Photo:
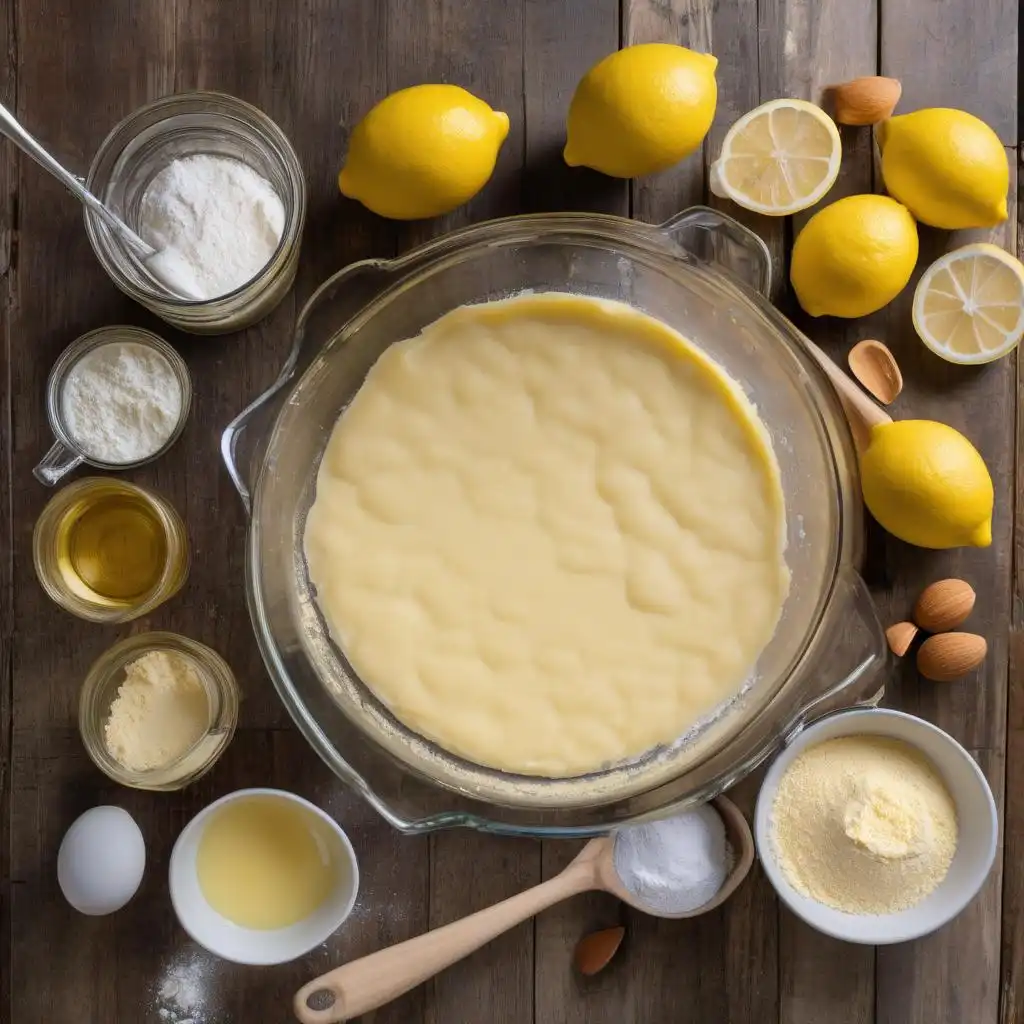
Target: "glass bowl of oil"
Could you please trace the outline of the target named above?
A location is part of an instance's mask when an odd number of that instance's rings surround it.
[[[34,564],[43,589],[60,606],[80,618],[96,622],[123,623],[148,613],[179,592],[187,577],[190,559],[184,522],[167,500],[142,487],[110,478],[88,477],[62,488],[45,507],[36,524],[33,541]]]
[[[88,671],[79,695],[79,731],[86,750],[94,764],[115,782],[132,788],[157,791],[179,790],[200,778],[215,764],[230,742],[237,723],[240,695],[233,672],[220,655],[205,645],[181,635],[167,632],[152,632],[131,636],[115,644],[100,656]],[[144,770],[133,770],[120,763],[107,747],[106,726],[129,665],[151,652],[162,652],[184,660],[194,672],[205,694],[208,713],[206,728],[189,747],[172,760]]]

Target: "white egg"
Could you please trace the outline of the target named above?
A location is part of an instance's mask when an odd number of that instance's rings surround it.
[[[84,914],[94,916],[112,913],[127,904],[139,888],[145,868],[145,845],[141,831],[130,814],[117,806],[98,806],[82,814],[66,832],[60,846],[57,865],[58,882],[63,894],[72,907]]]

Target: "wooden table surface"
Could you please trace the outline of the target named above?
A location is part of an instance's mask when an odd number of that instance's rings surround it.
[[[328,773],[291,726],[260,663],[243,600],[244,513],[218,458],[223,426],[274,377],[289,344],[289,327],[300,303],[327,274],[358,258],[393,255],[457,225],[526,211],[600,209],[655,222],[705,197],[708,161],[731,122],[759,102],[783,95],[819,100],[826,84],[877,71],[903,80],[903,111],[927,105],[962,106],[990,122],[1005,144],[1013,175],[1009,220],[990,235],[1013,252],[1016,247],[1018,17],[1014,0],[364,0],[101,0],[8,0],[0,9],[0,97],[74,168],[82,169],[113,124],[145,101],[178,90],[210,87],[235,94],[266,109],[295,142],[308,176],[311,206],[296,290],[267,322],[236,337],[202,340],[179,335],[121,296],[94,262],[74,200],[10,145],[0,144],[0,332],[4,378],[0,408],[0,1019],[15,1024],[140,1024],[163,1021],[153,993],[169,970],[191,961],[203,984],[196,1022],[286,1022],[294,988],[332,965],[448,921],[551,875],[573,854],[572,844],[498,839],[459,831],[422,838],[399,837]],[[872,532],[867,573],[884,621],[904,617],[919,586],[943,575],[964,576],[980,591],[972,628],[987,635],[991,653],[978,677],[950,686],[924,685],[907,665],[889,682],[888,702],[940,724],[971,749],[988,775],[1003,815],[1006,844],[983,892],[955,923],[924,941],[876,950],[840,944],[809,931],[782,908],[757,870],[723,910],[690,922],[663,922],[626,911],[608,897],[581,898],[543,915],[372,1017],[377,1024],[604,1024],[846,1024],[1018,1024],[1024,1020],[1024,697],[1018,684],[1024,652],[1020,638],[1022,519],[1016,509],[1019,389],[1015,357],[975,370],[951,367],[930,356],[913,335],[909,288],[888,309],[862,322],[797,320],[838,358],[860,337],[882,337],[896,351],[908,383],[894,413],[943,419],[964,430],[981,449],[997,483],[994,542],[987,550],[926,553]],[[196,390],[191,424],[171,454],[132,478],[158,488],[183,512],[191,532],[195,565],[185,591],[149,618],[118,629],[82,623],[49,604],[34,577],[30,547],[32,525],[49,495],[30,472],[51,441],[43,406],[46,375],[57,354],[79,333],[117,321],[154,328],[178,346],[193,368]],[[236,968],[198,952],[175,922],[165,886],[169,847],[187,819],[217,796],[240,787],[267,783],[292,789],[326,806],[348,829],[362,862],[363,884],[357,913],[330,942],[296,964],[270,969]],[[111,785],[88,761],[76,733],[76,690],[90,662],[116,639],[154,627],[178,631],[216,647],[232,664],[246,693],[238,735],[216,770],[181,795],[145,794]],[[404,226],[377,219],[337,194],[335,179],[351,125],[388,91],[424,81],[455,81],[510,114],[512,126],[491,184],[466,207],[439,221]],[[565,168],[560,157],[568,98],[584,69],[623,43],[667,39],[718,55],[718,116],[703,154],[669,173],[631,184]],[[150,860],[141,892],[122,912],[97,920],[72,913],[58,892],[54,863],[61,834],[80,811],[106,801],[125,806],[143,826]],[[583,982],[569,968],[572,946],[589,928],[624,922],[629,938],[611,969]],[[878,187],[867,130],[848,130],[842,178],[828,199]],[[772,248],[781,272],[797,223],[748,217]],[[922,228],[923,263],[954,243],[948,235]],[[754,779],[739,794],[749,809]]]

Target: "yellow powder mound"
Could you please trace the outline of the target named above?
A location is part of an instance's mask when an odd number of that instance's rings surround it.
[[[773,834],[779,864],[791,885],[803,895],[841,911],[856,914],[888,914],[904,910],[920,902],[939,885],[947,873],[956,850],[958,830],[955,804],[933,765],[911,745],[874,735],[835,738],[807,749],[791,765],[780,782],[773,807]]]

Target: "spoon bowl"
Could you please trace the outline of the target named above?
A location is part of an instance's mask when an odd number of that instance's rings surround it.
[[[614,868],[614,835],[592,838],[562,872],[532,888],[460,920],[340,966],[303,986],[294,996],[293,1009],[301,1024],[331,1024],[355,1018],[387,1003],[461,959],[514,926],[573,895],[589,891],[606,891],[638,910],[652,916],[682,918],[698,916],[717,907],[729,897],[748,874],[754,858],[754,842],[749,824],[730,799],[720,795],[712,803],[722,818],[734,856],[732,868],[720,890],[705,905],[687,913],[660,914],[636,899],[622,884]]]

